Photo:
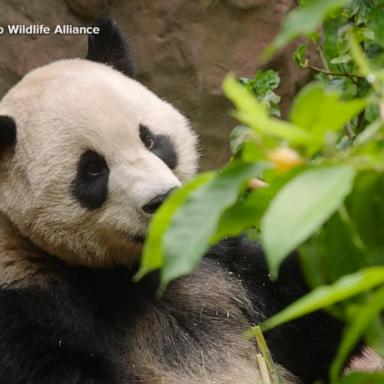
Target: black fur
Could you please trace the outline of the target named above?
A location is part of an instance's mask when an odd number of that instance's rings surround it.
[[[177,153],[173,144],[168,136],[164,135],[154,135],[149,128],[141,124],[140,127],[140,138],[147,147],[150,141],[152,141],[152,146],[148,149],[159,157],[170,169],[175,169],[177,165],[178,161]]]
[[[341,339],[343,324],[323,311],[319,311],[268,331],[265,335],[269,347],[275,361],[283,366],[299,378],[303,384],[311,384],[320,379],[327,383],[328,371]],[[227,268],[235,273],[246,285],[252,297],[255,310],[261,310],[265,318],[269,318],[280,311],[300,297],[309,292],[301,272],[297,252],[290,255],[282,264],[277,281],[270,281],[267,264],[261,248],[243,237],[226,240],[212,249],[209,256],[215,258]],[[250,319],[253,323],[256,319]],[[358,347],[356,353],[360,352]]]
[[[80,203],[82,207],[89,209],[96,209],[102,206],[107,199],[108,193],[109,170],[105,160],[103,157],[94,151],[88,150],[81,155],[77,167],[77,171],[75,179],[71,182],[71,192],[73,197]]]
[[[127,334],[126,330],[140,319],[140,314],[147,302],[154,301],[155,284],[151,283],[151,279],[147,279],[137,286],[131,285],[132,274],[124,268],[117,268],[110,270],[94,270],[83,268],[72,268],[58,262],[62,280],[48,289],[35,288],[21,289],[0,289],[0,384],[118,384],[127,383],[132,384],[140,382],[133,371],[131,376],[124,367],[118,366],[120,341]]]
[[[128,43],[114,20],[107,18],[100,18],[93,23],[92,27],[100,27],[100,34],[91,34],[88,38],[88,52],[86,58],[89,60],[106,64],[111,66],[115,69],[130,77],[134,78],[136,74],[135,66],[133,62],[132,57]]]
[[[16,143],[17,135],[16,124],[15,120],[11,117],[7,116],[0,116],[0,154],[6,148],[10,146],[14,146]]]
[[[182,297],[175,301],[154,299],[158,281],[158,274],[153,274],[138,283],[132,283],[132,272],[122,267],[94,270],[77,267],[71,267],[58,263],[60,282],[46,289],[0,289],[0,384],[137,384],[142,382],[135,369],[134,361],[119,360],[126,344],[134,346],[137,342],[135,331],[137,325],[142,323],[149,313],[162,324],[161,329],[150,322],[145,332],[154,343],[153,352],[156,357],[161,356],[163,365],[175,371],[195,360],[190,356],[199,356],[204,344],[221,343],[227,319],[226,315],[210,315],[210,308],[197,306],[198,310],[193,310]],[[282,266],[279,279],[275,282],[270,282],[262,250],[256,245],[243,238],[225,240],[210,250],[201,264],[209,276],[225,268],[244,284],[255,310],[243,309],[251,324],[259,323],[308,291],[297,266],[297,256],[292,254]],[[326,378],[330,362],[336,351],[342,330],[342,324],[324,312],[318,312],[266,333],[266,337],[275,360],[300,378],[303,384],[309,384],[320,378]],[[201,296],[204,296],[205,285],[201,283]]]
[[[95,338],[95,324],[91,307],[85,298],[68,285],[57,286],[51,291],[32,289],[9,290],[5,289],[0,290],[0,384],[76,384],[117,383],[114,369],[99,338]]]

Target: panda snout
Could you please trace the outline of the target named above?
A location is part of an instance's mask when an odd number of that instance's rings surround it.
[[[171,188],[168,192],[158,195],[153,198],[148,202],[140,208],[146,213],[149,214],[154,214],[156,211],[164,201],[176,188]]]

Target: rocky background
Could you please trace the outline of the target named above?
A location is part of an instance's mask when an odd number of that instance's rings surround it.
[[[87,25],[98,16],[109,15],[115,18],[131,39],[139,71],[139,79],[155,92],[174,104],[188,116],[201,136],[203,168],[214,168],[226,161],[229,155],[228,146],[229,133],[235,123],[229,116],[230,105],[222,95],[221,82],[227,71],[233,71],[240,76],[252,76],[257,68],[257,56],[278,31],[285,13],[294,6],[295,0],[0,0],[0,26],[11,24],[43,24],[53,27],[57,24]],[[86,37],[57,35],[41,36],[8,36],[0,36],[0,97],[29,70],[56,59],[74,57],[83,57],[86,52]],[[279,54],[268,66],[279,70],[282,78],[282,85],[278,91],[283,101],[283,110],[287,110],[289,102],[298,88],[307,80],[308,74],[298,69],[291,59],[292,52],[291,48]]]

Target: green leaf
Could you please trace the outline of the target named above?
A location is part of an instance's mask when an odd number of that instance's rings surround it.
[[[275,194],[277,191],[270,187],[263,187],[253,191],[243,200],[239,201],[224,212],[220,219],[216,232],[211,240],[214,243],[224,237],[236,236],[239,235],[247,229],[257,226],[259,226],[262,215]]]
[[[363,266],[365,250],[356,232],[355,223],[345,214],[341,214],[342,209],[332,216],[324,226],[319,237],[322,244],[324,264],[328,272],[329,277],[332,282],[344,275],[350,274],[356,271]]]
[[[333,284],[316,288],[306,295],[298,300],[282,311],[264,322],[262,326],[263,331],[268,330],[292,320],[318,310],[327,308],[332,305],[345,300],[362,293],[377,286],[384,284],[384,267],[369,267],[361,270],[354,274],[345,276],[341,278]]]
[[[365,335],[366,344],[382,357],[384,357],[384,325],[382,321],[381,314],[374,319],[374,320],[371,324]]]
[[[308,45],[304,43],[298,46],[293,55],[293,58],[296,64],[301,67],[305,67],[306,64],[305,59],[306,49],[307,51]]]
[[[375,38],[375,32],[372,30],[368,28],[362,27],[356,27],[358,28],[354,28],[354,31],[356,38],[360,43],[365,41],[368,40],[374,40]]]
[[[268,91],[265,95],[262,100],[261,100],[263,104],[265,104],[268,110],[270,115],[273,116],[280,117],[281,115],[278,105],[281,99],[280,96],[279,96],[272,91]]]
[[[290,113],[290,119],[295,125],[299,126],[312,134],[313,139],[311,143],[311,149],[312,153],[321,148],[324,142],[327,132],[337,131],[343,128],[345,124],[364,109],[366,102],[364,99],[356,99],[347,101],[341,100],[341,93],[337,91],[329,89],[319,82],[315,82],[310,84],[303,89],[296,98]]]
[[[383,384],[384,382],[384,373],[380,372],[374,372],[370,373],[366,372],[355,372],[340,380],[339,384]]]
[[[259,164],[264,161],[265,163],[265,159],[266,155],[261,146],[257,143],[253,141],[249,140],[249,141],[244,142],[241,153],[241,157],[244,162],[259,162]],[[247,138],[249,139],[252,137],[250,136]]]
[[[260,134],[286,140],[290,143],[297,144],[304,144],[309,142],[310,136],[304,130],[289,123],[269,116],[267,108],[263,103],[259,102],[254,95],[237,81],[232,75],[228,75],[223,82],[223,88],[226,95],[236,106],[238,110],[234,114],[241,122],[253,129]]]
[[[338,16],[340,17],[330,17],[325,20],[322,26],[323,31],[322,36],[322,42],[321,46],[324,53],[324,55],[328,62],[331,70],[340,70],[329,62],[332,60],[332,59],[341,55],[348,53],[347,44],[344,37],[344,34],[340,34],[340,30],[347,24],[347,19],[344,17]],[[329,80],[328,76],[326,80]]]
[[[331,63],[335,65],[340,64],[346,64],[350,62],[351,62],[352,59],[350,55],[349,54],[345,54],[340,56],[339,56],[332,59],[331,62]]]
[[[349,323],[345,331],[336,356],[332,364],[330,374],[332,383],[336,383],[338,377],[344,366],[344,364],[354,347],[359,341],[368,327],[369,327],[375,318],[384,308],[384,287],[375,292],[365,305],[359,307],[357,311]]]
[[[267,93],[267,92],[272,91],[278,87],[280,83],[280,77],[277,71],[269,69],[269,70],[257,72],[253,79],[239,78],[240,83],[244,84],[248,89],[254,93],[260,101]]]
[[[356,146],[361,146],[371,141],[374,137],[383,127],[383,122],[381,118],[379,118],[366,127],[356,138],[354,142],[355,147]]]
[[[245,113],[251,113],[256,112],[267,116],[266,107],[262,103],[258,102],[257,98],[253,95],[251,91],[238,82],[235,77],[231,73],[224,78],[223,84],[223,90],[226,96],[231,100],[238,110],[240,110]]]
[[[286,256],[304,241],[335,212],[351,190],[355,173],[353,168],[346,166],[335,166],[333,167],[323,167],[306,171],[300,174],[283,188],[277,195],[270,205],[262,221],[262,240],[272,276],[276,277],[279,265]]]
[[[315,234],[299,247],[299,251],[301,268],[304,274],[306,281],[310,288],[315,288],[319,286],[324,285],[329,283],[329,279],[327,279],[327,271],[324,265],[323,258],[324,251],[323,247],[323,243],[320,241],[319,237]]]
[[[254,112],[245,112],[239,111],[232,114],[240,121],[249,126],[259,133],[266,136],[271,136],[280,139],[286,140],[287,142],[297,146],[308,144],[310,141],[310,137],[304,130],[289,123],[275,118],[270,118],[267,113],[266,109],[261,112],[254,110]]]
[[[233,205],[223,212],[214,235],[211,239],[211,242],[214,243],[224,237],[235,236],[239,235],[245,231],[254,228],[259,229],[260,225],[260,221],[268,206],[280,189],[300,171],[299,167],[283,173],[279,173],[270,184],[252,191],[244,198],[240,199]]]
[[[369,62],[362,49],[356,37],[353,32],[349,32],[348,35],[348,41],[351,54],[354,60],[358,67],[359,71],[359,73],[363,76],[367,77],[372,73]]]
[[[255,176],[259,169],[257,165],[244,163],[232,163],[201,188],[190,193],[183,206],[180,207],[173,217],[168,230],[165,234],[163,241],[165,256],[165,262],[161,274],[161,284],[163,288],[172,280],[183,275],[190,273],[197,265],[204,254],[210,246],[210,240],[215,232],[223,211],[235,203],[238,197],[239,192],[246,181]]]
[[[367,122],[372,123],[375,121],[379,120],[383,121],[382,120],[380,112],[380,108],[379,105],[375,104],[368,104],[365,111],[365,120],[366,118]]]
[[[162,239],[171,222],[173,215],[186,200],[191,192],[205,184],[214,177],[214,172],[207,172],[202,174],[201,174],[178,190],[177,190],[161,205],[151,222],[147,239],[144,246],[140,269],[134,278],[136,281],[140,280],[143,276],[152,271],[161,268],[164,262],[164,257],[162,243]]]
[[[282,30],[269,47],[264,52],[263,57],[268,60],[277,50],[282,48],[295,38],[302,34],[307,35],[315,31],[326,17],[329,14],[336,9],[346,4],[350,0],[313,0],[304,3],[306,4],[301,8],[291,11],[285,20]]]
[[[238,154],[241,150],[250,133],[250,129],[249,128],[242,125],[238,125],[232,130],[230,138],[230,148],[233,155],[234,155]]]
[[[366,260],[372,263],[377,263],[384,264],[384,233],[383,229],[384,223],[384,208],[383,204],[384,188],[384,176],[376,172],[364,172],[359,174],[356,180],[355,187],[352,193],[346,201],[346,205],[350,216],[356,227],[360,237],[366,246],[366,250],[364,254]]]
[[[369,23],[375,34],[375,35],[382,47],[384,47],[384,19],[382,16],[382,12],[381,12],[384,6],[384,2],[383,0],[380,0],[376,1],[376,7],[372,7],[372,10],[369,16]]]

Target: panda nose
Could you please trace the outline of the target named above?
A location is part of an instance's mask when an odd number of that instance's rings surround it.
[[[150,214],[154,214],[156,211],[168,196],[175,188],[172,188],[167,192],[163,194],[157,196],[152,199],[146,204],[143,207],[142,205],[142,210],[146,213]]]

